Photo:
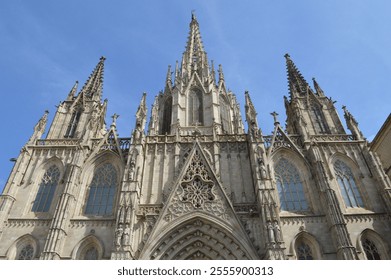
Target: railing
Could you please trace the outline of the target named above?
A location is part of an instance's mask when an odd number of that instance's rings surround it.
[[[319,142],[339,142],[343,141],[344,142],[349,141],[353,141],[357,140],[353,135],[339,134],[337,135],[318,135],[310,136],[310,139]]]
[[[37,140],[36,143],[37,146],[75,146],[79,144],[81,140],[77,139],[40,139],[42,140]]]

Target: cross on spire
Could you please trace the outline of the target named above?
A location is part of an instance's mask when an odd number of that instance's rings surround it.
[[[115,112],[114,115],[111,116],[112,120],[113,118],[112,126],[116,126],[116,121],[119,116],[119,114],[118,116]]]
[[[277,118],[278,115],[280,115],[276,112],[274,111],[271,113],[269,113],[273,116],[274,120],[274,124],[278,124],[279,122]]]

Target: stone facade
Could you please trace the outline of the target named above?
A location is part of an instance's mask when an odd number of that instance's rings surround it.
[[[377,156],[371,151],[351,113],[344,108],[346,122],[351,134],[346,133],[331,99],[327,97],[314,79],[314,91],[299,72],[290,57],[286,55],[290,95],[285,98],[287,125],[285,130],[280,124],[277,113],[273,113],[275,127],[272,135],[264,135],[258,125],[256,110],[249,93],[245,92],[246,132],[235,94],[227,89],[221,64],[216,73],[204,50],[196,17],[192,15],[187,45],[181,63],[177,63],[174,72],[169,66],[164,90],[156,96],[147,129],[146,94],[142,98],[136,116],[135,128],[130,138],[121,138],[117,135],[115,114],[108,130],[105,124],[107,101],[101,102],[104,62],[103,56],[80,92],[76,84],[58,108],[46,138],[42,139],[47,120],[47,111],[35,127],[33,135],[21,151],[0,199],[0,258],[5,259],[390,259],[391,233],[390,223],[391,203],[391,185]]]
[[[391,114],[390,114],[371,143],[371,150],[378,154],[381,162],[385,171],[387,175],[391,178],[391,151],[390,147],[391,139]]]

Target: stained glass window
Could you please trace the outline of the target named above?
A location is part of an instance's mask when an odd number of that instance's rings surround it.
[[[28,244],[29,245],[24,246],[21,250],[18,256],[18,260],[31,260],[33,259],[34,249],[32,245]]]
[[[35,199],[32,209],[33,212],[46,212],[49,210],[60,176],[60,172],[57,166],[52,165],[45,173],[39,186],[38,192]]]
[[[189,99],[189,125],[203,125],[203,104],[202,95],[201,91],[197,90],[194,90],[190,92]]]
[[[117,184],[117,174],[116,170],[112,164],[108,163],[102,165],[95,170],[93,178],[89,188],[89,194],[85,211],[85,214],[98,215],[109,215],[112,213],[115,194],[116,194]]]
[[[312,251],[310,246],[306,243],[302,241],[301,240],[297,246],[296,255],[297,253],[297,259],[300,260],[312,260],[314,259]]]
[[[364,205],[359,191],[357,186],[356,186],[352,171],[345,163],[340,160],[337,160],[334,165],[334,170],[336,174],[336,178],[340,188],[342,196],[347,207],[364,207]]]
[[[75,137],[75,134],[77,127],[81,114],[81,110],[75,110],[72,115],[66,132],[64,136],[66,138],[71,138]]]
[[[278,192],[281,205],[281,210],[294,211],[303,211],[308,210],[308,205],[307,201],[305,197],[303,185],[299,174],[295,166],[283,157],[275,167],[275,172]]]
[[[368,260],[380,260],[381,258],[378,250],[376,246],[370,239],[366,238],[362,240],[362,243],[364,251]]]
[[[169,134],[170,132],[171,127],[172,109],[172,96],[168,97],[164,103],[163,117],[162,122],[162,129],[161,134]]]
[[[315,104],[313,104],[311,109],[310,112],[311,116],[313,120],[316,132],[316,133],[321,134],[325,134],[329,133],[329,130],[327,124],[326,124],[324,116],[321,109],[319,105]]]
[[[226,101],[224,97],[220,96],[220,112],[222,129],[224,133],[229,133],[231,132],[230,125],[229,105],[227,101]]]
[[[97,260],[98,258],[98,250],[94,247],[90,247],[90,248],[86,250],[84,257],[85,260]]]

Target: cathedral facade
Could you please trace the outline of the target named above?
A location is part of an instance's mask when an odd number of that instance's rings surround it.
[[[285,55],[288,73],[289,97],[285,97],[287,120],[283,129],[275,112],[273,135],[264,135],[258,124],[256,110],[249,93],[245,91],[245,112],[246,130],[235,94],[228,90],[221,65],[216,68],[208,59],[202,43],[198,20],[192,15],[187,45],[181,63],[177,63],[173,72],[169,66],[164,90],[155,97],[147,126],[146,94],[142,98],[136,114],[134,130],[130,138],[122,138],[117,135],[115,114],[108,129],[105,123],[107,101],[102,101],[104,59],[103,56],[80,91],[77,82],[66,98],[58,107],[46,137],[42,138],[47,122],[48,112],[39,120],[30,139],[22,149],[0,198],[0,259],[84,259],[147,260],[208,259],[212,260],[297,259],[391,259],[391,184],[376,154],[371,151],[352,114],[344,106],[344,117],[350,133],[346,132],[332,100],[326,96],[314,79],[312,89],[289,56]]]

